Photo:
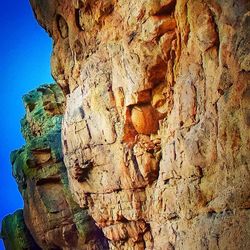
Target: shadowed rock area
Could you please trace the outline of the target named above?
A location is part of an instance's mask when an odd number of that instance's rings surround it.
[[[14,214],[6,216],[3,221],[2,224],[1,238],[4,240],[5,246],[7,250],[15,249],[16,250],[24,250],[22,249],[31,250],[39,250],[42,248],[39,248],[30,234],[30,233],[25,224],[22,210],[17,210]]]
[[[104,249],[131,250],[151,249],[158,250],[206,249],[217,250],[221,249],[250,250],[250,193],[249,189],[250,135],[250,75],[249,38],[250,4],[249,0],[133,0],[129,1],[121,0],[30,0],[37,20],[52,37],[54,42],[51,64],[52,75],[66,98],[63,108],[57,104],[53,110],[59,110],[62,117],[62,130],[50,136],[52,128],[47,129],[39,124],[39,130],[46,130],[48,137],[45,141],[37,139],[22,152],[13,155],[14,173],[20,180],[25,179],[25,221],[31,233],[40,246],[46,242],[53,242],[57,248],[81,249],[82,245],[69,245],[80,240],[68,242],[53,231],[40,229],[36,213],[44,206],[56,216],[70,204],[62,194],[71,192],[75,203],[102,232],[109,245],[101,244]],[[21,154],[30,155],[28,163],[37,167],[38,182],[34,183],[33,167],[15,174],[15,165]],[[28,141],[32,133],[24,121],[23,132]],[[63,178],[58,166],[66,167],[68,179],[64,170]],[[59,227],[60,232],[73,232],[70,228]],[[57,154],[57,149],[62,146],[63,158]],[[52,228],[61,225],[56,218]],[[37,121],[42,116],[37,112]],[[62,145],[56,140],[60,136]],[[50,141],[56,143],[48,147]],[[41,167],[48,170],[38,171]],[[66,224],[75,225],[67,220]],[[94,243],[89,249],[96,247]]]

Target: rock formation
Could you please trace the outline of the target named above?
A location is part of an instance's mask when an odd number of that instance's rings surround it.
[[[107,249],[107,241],[104,237],[102,232],[96,227],[94,221],[88,214],[87,209],[81,209],[73,200],[69,190],[66,169],[63,161],[61,143],[61,125],[62,115],[64,108],[64,96],[58,85],[44,85],[24,96],[23,98],[26,110],[26,115],[21,123],[23,136],[26,140],[26,145],[19,150],[12,152],[11,159],[13,166],[13,174],[18,184],[19,189],[24,199],[24,210],[6,218],[3,224],[3,231],[2,235],[5,240],[7,249],[13,250],[36,249],[32,246],[27,248],[28,243],[32,242],[28,236],[29,232],[41,249],[81,249]],[[20,228],[26,228],[26,224],[28,229],[23,232],[26,234],[19,237],[20,232]],[[24,247],[21,243],[23,238],[25,243]]]
[[[17,210],[14,214],[6,216],[3,221],[2,223],[2,227],[1,236],[4,241],[6,249],[10,249],[21,250],[25,249],[28,250],[40,250],[40,249],[35,242],[25,224],[22,210]]]
[[[249,190],[250,178],[249,166],[250,158],[250,86],[249,82],[250,56],[250,2],[246,0],[132,0],[128,1],[122,0],[30,0],[37,19],[55,41],[51,61],[52,75],[64,93],[66,101],[62,124],[62,142],[63,158],[67,171],[69,187],[75,201],[94,221],[108,241],[108,249],[154,249],[158,250],[183,249],[250,249],[250,194]],[[27,217],[26,222],[36,241],[42,244],[41,234],[35,232],[38,221]],[[38,161],[51,158],[53,150],[41,150],[40,146],[34,157],[38,156]],[[24,200],[36,203],[37,185],[27,193],[32,198]],[[59,188],[46,193],[46,199],[63,193]],[[26,204],[26,210],[34,216],[34,207]],[[62,205],[57,203],[53,206],[56,210]],[[54,178],[49,177],[50,182],[54,183]],[[71,249],[81,249],[71,246],[67,246]],[[48,181],[39,181],[47,185]]]

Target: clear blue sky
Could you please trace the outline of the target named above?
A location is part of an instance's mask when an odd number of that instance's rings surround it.
[[[23,207],[23,203],[19,193],[14,179],[11,174],[11,167],[9,157],[11,151],[20,148],[24,143],[20,130],[20,120],[24,114],[24,110],[22,102],[22,95],[44,83],[49,83],[53,82],[50,73],[50,57],[52,44],[51,40],[41,27],[37,24],[28,0],[8,0],[1,2],[0,15],[1,32],[0,33],[0,98],[1,102],[0,113],[0,202],[0,223],[5,215],[12,213],[17,209]],[[4,249],[2,241],[0,239],[0,250]]]

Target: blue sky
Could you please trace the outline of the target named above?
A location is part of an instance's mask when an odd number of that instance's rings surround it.
[[[49,83],[53,82],[50,73],[50,57],[52,45],[52,41],[44,31],[37,23],[34,17],[28,0],[9,0],[1,2],[0,15],[1,30],[0,35],[0,46],[1,50],[0,55],[0,98],[1,102],[0,113],[1,122],[0,123],[0,223],[5,215],[12,213],[17,209],[23,207],[23,203],[19,193],[14,179],[11,174],[11,167],[9,157],[11,151],[20,148],[24,143],[20,130],[20,120],[24,114],[24,110],[22,102],[22,95],[44,83]],[[0,239],[0,250],[4,249],[2,241]]]

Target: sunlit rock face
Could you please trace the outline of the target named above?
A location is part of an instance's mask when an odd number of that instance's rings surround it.
[[[72,249],[107,249],[107,241],[100,230],[96,227],[92,218],[88,215],[88,211],[79,207],[73,200],[69,190],[66,170],[63,160],[61,142],[61,127],[62,115],[64,108],[64,96],[58,85],[44,85],[24,96],[23,98],[26,110],[26,114],[21,123],[23,135],[26,140],[26,145],[22,148],[11,153],[11,159],[13,166],[13,174],[18,184],[19,189],[24,199],[24,223],[21,216],[19,216],[17,222],[21,221],[26,226],[36,242],[42,249],[61,249],[65,250]],[[19,236],[22,229],[18,230],[10,230],[16,226],[16,216],[6,217],[6,223],[3,223],[3,228],[6,228],[7,236],[5,241],[7,249],[13,250],[36,249],[33,247],[27,248],[20,245],[18,248],[14,247],[7,248],[15,243],[17,247],[22,240]],[[12,222],[12,226],[8,226],[8,221]],[[27,238],[26,242],[31,242]]]
[[[75,200],[81,208],[86,209],[108,240],[110,249],[250,249],[249,200],[249,128],[250,124],[249,47],[249,1],[188,0],[81,0],[68,1],[30,0],[38,20],[54,39],[54,48],[51,60],[52,75],[67,97],[62,128],[62,141],[64,162],[68,173],[70,189]],[[59,186],[54,192],[61,193]],[[53,190],[48,196],[55,195]]]

